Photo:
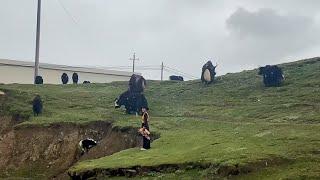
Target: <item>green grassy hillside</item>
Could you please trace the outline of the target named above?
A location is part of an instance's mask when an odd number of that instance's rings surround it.
[[[154,81],[148,82],[146,96],[149,100],[151,120],[151,131],[161,133],[161,138],[153,142],[151,150],[142,152],[137,148],[126,150],[104,158],[81,162],[71,168],[70,172],[82,172],[95,169],[107,169],[128,168],[137,166],[152,167],[158,167],[162,165],[181,165],[181,171],[161,174],[149,172],[145,177],[179,178],[225,176],[220,167],[239,168],[253,173],[239,175],[237,178],[251,179],[272,178],[320,178],[320,57],[281,65],[286,77],[283,87],[265,88],[260,77],[255,70],[225,75],[217,78],[216,83],[209,86],[202,85],[199,81],[177,82],[162,82]],[[127,88],[126,83],[112,83],[110,84],[71,85],[44,85],[40,86],[26,85],[0,85],[0,89],[8,95],[2,99],[1,113],[17,115],[30,119],[22,124],[42,124],[64,122],[71,122],[84,123],[90,121],[105,120],[114,121],[115,125],[139,127],[140,117],[127,115],[122,111],[114,109],[113,104],[114,99]],[[40,94],[44,101],[44,114],[39,117],[32,117],[31,106],[30,102],[35,94]],[[191,168],[203,167],[197,170]]]

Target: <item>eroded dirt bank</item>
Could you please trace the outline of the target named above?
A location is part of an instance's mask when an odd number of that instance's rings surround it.
[[[164,173],[173,173],[177,171],[195,169],[201,171],[206,170],[208,174],[204,177],[198,179],[228,179],[234,177],[239,176],[260,170],[264,168],[271,167],[283,164],[289,164],[293,161],[288,159],[274,156],[265,159],[261,159],[254,162],[248,162],[250,163],[239,165],[241,164],[228,165],[224,164],[206,163],[194,162],[179,164],[164,164],[156,166],[136,166],[128,168],[104,169],[93,169],[89,171],[85,171],[77,173],[70,173],[70,177],[75,180],[92,179],[104,179],[110,177],[118,177],[120,176],[125,177],[144,176],[149,174]]]
[[[138,134],[136,128],[123,128],[113,127],[111,123],[103,121],[87,123],[82,125],[70,123],[52,124],[47,126],[41,125],[27,125],[13,126],[16,124],[14,118],[5,117],[1,117],[0,140],[0,171],[3,177],[34,177],[53,178],[58,177],[59,179],[68,178],[65,172],[69,167],[79,160],[92,159],[110,155],[116,152],[126,149],[139,146],[141,143],[141,138]],[[89,153],[81,157],[79,155],[78,142],[85,138],[92,138],[98,141],[98,145],[89,151]]]

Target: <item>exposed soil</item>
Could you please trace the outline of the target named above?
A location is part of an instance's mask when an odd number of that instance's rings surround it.
[[[36,176],[39,178],[46,178],[69,179],[66,170],[75,163],[80,160],[93,159],[106,156],[125,149],[136,147],[141,145],[141,138],[135,128],[123,128],[113,127],[112,123],[104,121],[94,122],[79,125],[71,123],[52,124],[47,126],[41,125],[25,125],[15,126],[18,122],[15,118],[5,117],[1,117],[0,120],[1,125],[0,130],[0,174],[5,174],[10,177],[31,177]],[[98,145],[90,150],[88,153],[80,157],[78,145],[79,141],[85,138],[92,138],[98,141]],[[1,176],[6,177],[6,175]]]
[[[194,163],[195,162],[180,164],[164,164],[157,166],[136,166],[128,168],[104,169],[95,169],[88,171],[81,172],[77,174],[70,174],[70,177],[75,180],[89,179],[91,178],[96,179],[110,177],[114,177],[123,176],[128,177],[149,175],[147,174],[152,173],[173,173],[177,171],[183,170],[196,169],[203,170],[207,170],[207,177],[204,179],[223,179],[227,177],[237,176],[250,173],[267,167],[276,166],[283,164],[287,164],[293,161],[279,157],[271,157],[266,159],[262,159],[255,162],[250,162],[246,164],[241,165],[237,164],[233,165],[215,164],[211,163],[200,163],[202,162]]]

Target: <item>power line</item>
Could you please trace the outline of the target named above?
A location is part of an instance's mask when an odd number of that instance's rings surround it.
[[[165,70],[173,73],[174,73],[178,75],[181,75],[190,79],[199,79],[193,76],[190,76],[190,75],[178,72],[170,70]]]
[[[135,66],[135,69],[140,70],[160,70],[160,67],[156,66]],[[133,67],[131,66],[114,66],[112,67],[102,67],[100,68],[107,69],[117,69],[121,70],[119,69],[124,70],[130,69]]]
[[[195,76],[181,71],[177,69],[166,66],[165,65],[165,69],[170,70],[174,72],[178,72],[178,74],[179,74],[191,77],[194,79],[198,79],[199,78]]]
[[[136,71],[137,70],[147,71],[164,71],[175,74],[180,75],[181,75],[190,79],[199,79],[199,78],[195,76],[179,70],[171,67],[165,66],[163,64],[163,67],[158,65],[146,65],[144,66],[135,66]],[[131,66],[114,66],[110,67],[103,67],[103,69],[118,70],[125,70],[130,69],[133,67]]]
[[[62,0],[57,0],[57,1],[64,11],[71,19],[77,26],[78,24],[76,20],[72,15],[67,9],[61,1]]]
[[[173,73],[177,75],[181,75],[190,79],[194,79],[192,80],[198,79],[198,78],[191,75],[189,75],[183,72],[179,72],[172,70],[171,70],[167,68],[163,69],[167,72]]]

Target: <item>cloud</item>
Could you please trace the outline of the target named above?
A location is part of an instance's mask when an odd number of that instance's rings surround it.
[[[238,8],[226,21],[226,27],[229,32],[229,36],[225,39],[225,43],[228,49],[222,53],[228,62],[242,62],[248,66],[260,65],[280,62],[281,58],[293,56],[306,50],[318,44],[319,42],[316,32],[320,29],[316,25],[312,17],[302,16],[298,16],[294,14],[281,14],[272,9],[260,9],[257,11],[251,12],[243,8]]]
[[[293,37],[297,37],[309,32],[311,30],[313,23],[313,19],[307,17],[291,15],[282,15],[278,14],[275,10],[271,9],[261,9],[255,12],[250,12],[242,8],[237,9],[226,21],[227,27],[232,33],[237,33],[237,36],[252,36],[260,38],[273,38],[286,37],[290,36]]]
[[[76,1],[68,0],[42,2],[41,46],[40,61],[43,62],[72,65],[107,66],[131,66],[129,59],[135,51],[140,59],[136,66],[153,65],[160,65],[162,60],[168,66],[173,67],[190,74],[199,76],[203,64],[209,59],[219,63],[218,74],[237,71],[269,63],[276,63],[288,57],[292,60],[302,57],[310,57],[319,52],[320,44],[315,33],[319,32],[320,14],[317,8],[320,2],[316,0],[281,0],[277,1],[263,0],[222,0],[218,1],[206,0],[197,1],[193,0],[165,0],[159,1],[141,0],[137,1],[127,0],[80,0]],[[34,57],[36,12],[36,0],[0,0],[0,19],[1,23],[0,36],[0,58],[8,58],[31,61]],[[160,70],[146,71],[147,77],[160,78]]]

